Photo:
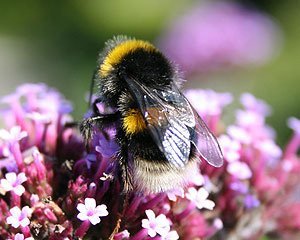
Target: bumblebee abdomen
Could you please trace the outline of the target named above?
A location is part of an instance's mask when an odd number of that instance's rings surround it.
[[[191,181],[192,177],[198,173],[198,167],[199,159],[195,153],[195,149],[193,149],[188,162],[182,167],[176,167],[169,162],[163,157],[162,159],[159,153],[156,159],[149,160],[149,158],[145,158],[135,155],[133,160],[132,167],[132,174],[133,178],[132,181],[134,188],[141,192],[148,193],[155,193],[162,192],[174,189],[179,186],[183,187],[187,185]],[[156,157],[153,154],[152,157]]]

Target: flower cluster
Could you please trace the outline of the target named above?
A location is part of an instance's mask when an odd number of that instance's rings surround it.
[[[226,127],[222,119],[223,109],[234,100],[229,93],[219,93],[209,90],[187,90],[186,95],[217,137],[224,153],[225,163],[222,168],[214,168],[202,161],[198,175],[192,176],[187,187],[175,189],[170,192],[146,195],[136,192],[124,195],[117,173],[117,164],[113,159],[119,147],[114,140],[115,129],[96,130],[87,151],[76,128],[71,127],[72,120],[70,116],[71,106],[58,92],[42,84],[26,84],[19,87],[16,92],[1,99],[3,106],[1,110],[5,127],[0,132],[0,231],[1,239],[95,239],[162,239],[166,240],[214,238],[219,239],[257,239],[268,234],[288,239],[300,230],[300,201],[297,196],[300,173],[299,157],[297,153],[300,143],[300,119],[290,118],[287,125],[294,130],[294,135],[283,150],[275,142],[275,131],[265,124],[265,118],[272,112],[267,104],[248,93],[241,96],[242,109],[236,111],[235,123]]]
[[[270,57],[274,55],[275,49],[278,49],[278,44],[280,36],[278,28],[271,18],[262,13],[231,2],[218,2],[200,2],[180,18],[174,21],[167,31],[160,37],[159,42],[162,50],[173,60],[183,68],[188,75],[200,71],[212,71],[220,68],[235,67],[254,65],[259,65],[267,61]]]

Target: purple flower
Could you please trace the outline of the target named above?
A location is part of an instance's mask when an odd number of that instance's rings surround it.
[[[244,199],[244,204],[247,209],[251,209],[259,206],[260,205],[260,201],[256,198],[257,197],[251,194],[247,194]]]
[[[279,32],[277,27],[268,16],[252,9],[248,9],[237,4],[226,2],[218,2],[210,3],[202,3],[192,7],[183,17],[175,20],[173,24],[160,39],[161,48],[170,58],[181,66],[189,74],[200,71],[208,71],[232,66],[259,65],[265,62],[272,56],[276,45],[278,50],[278,42]]]
[[[19,207],[15,206],[9,210],[11,214],[6,220],[8,224],[12,225],[14,228],[18,228],[20,226],[25,227],[29,225],[30,223],[30,221],[28,217],[31,215],[32,211],[29,206],[26,206],[22,208],[22,211]]]
[[[147,215],[148,219],[143,219],[142,222],[142,227],[148,231],[148,235],[151,237],[155,237],[158,234],[163,237],[167,235],[169,233],[170,229],[170,223],[169,221],[164,214],[161,214],[156,217],[154,212],[150,209],[145,211],[146,215]]]
[[[207,198],[209,195],[208,191],[203,188],[203,187],[198,190],[196,188],[190,187],[192,188],[189,188],[187,193],[186,194],[186,198],[193,202],[199,210],[204,208],[210,210],[211,210],[214,208],[215,204],[212,200],[207,199]]]
[[[85,204],[80,203],[77,205],[77,209],[80,213],[76,217],[82,221],[84,221],[88,220],[91,224],[95,225],[101,222],[100,217],[103,217],[108,215],[108,213],[106,205],[103,204],[96,206],[96,202],[94,198],[85,198],[84,203]]]
[[[116,225],[114,239],[119,240],[129,238],[135,240],[150,238],[168,240],[183,239],[207,239],[220,237],[242,239],[246,231],[250,238],[261,238],[263,234],[271,233],[282,237],[300,230],[298,194],[300,175],[298,120],[292,119],[289,124],[296,131],[283,150],[276,144],[275,131],[266,124],[265,117],[270,113],[265,103],[250,94],[244,95],[241,99],[243,109],[237,111],[235,120],[228,128],[222,120],[223,108],[233,100],[231,94],[222,94],[207,90],[190,92],[194,107],[204,112],[204,119],[218,138],[226,160],[223,167],[215,168],[202,163],[189,178],[186,192],[181,188],[174,189],[174,191],[154,194],[141,194],[135,191],[129,192],[125,205],[122,197],[122,181],[119,177],[119,166],[112,157],[118,149],[114,142],[116,129],[112,127],[103,131],[96,128],[89,150],[84,148],[84,144],[77,130],[64,125],[70,120],[69,109],[70,105],[55,90],[33,85],[27,85],[11,97],[4,117],[8,120],[4,129],[12,129],[0,131],[2,138],[0,142],[0,194],[11,191],[0,200],[0,234],[3,239],[27,239],[31,236],[35,238],[64,239],[82,238],[89,239],[99,238],[108,239]],[[257,225],[257,219],[262,217],[274,223],[270,225]],[[198,96],[208,105],[211,109],[201,106]],[[111,111],[105,106],[98,106],[103,113]],[[294,211],[282,211],[282,209],[297,209]],[[210,193],[214,202],[208,199]],[[292,212],[292,218],[285,215]],[[122,215],[121,224],[117,219]]]
[[[106,158],[110,158],[116,153],[119,148],[119,145],[115,142],[114,137],[115,139],[116,130],[114,129],[108,129],[107,131],[106,129],[106,134],[99,133],[99,139],[98,144],[95,148],[96,151],[102,154],[102,156]]]
[[[238,180],[233,182],[229,185],[230,189],[231,189],[238,192],[242,194],[246,194],[249,190],[249,187],[245,183]]]
[[[214,218],[213,225],[214,227],[219,230],[220,229],[222,229],[224,225],[223,226],[223,222],[220,218],[216,218],[215,220]]]
[[[27,180],[27,178],[23,172],[16,175],[16,173],[12,172],[10,172],[5,175],[5,179],[1,179],[0,182],[0,187],[4,189],[6,192],[11,191],[13,191],[16,195],[20,196],[25,192],[25,188],[21,184]]]

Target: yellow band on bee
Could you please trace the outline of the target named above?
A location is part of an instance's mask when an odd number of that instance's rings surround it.
[[[155,47],[153,45],[146,41],[138,40],[130,40],[123,42],[118,45],[109,52],[100,67],[99,74],[104,77],[108,75],[116,64],[120,63],[124,56],[131,52],[133,52],[138,49],[143,49],[148,52],[155,51],[157,51]]]
[[[123,119],[123,127],[125,131],[126,135],[129,135],[138,133],[144,131],[146,128],[146,124],[144,119],[141,113],[138,109],[130,109],[126,115]]]

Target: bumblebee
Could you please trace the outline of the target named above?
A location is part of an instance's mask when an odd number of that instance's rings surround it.
[[[191,175],[197,171],[200,160],[200,156],[213,166],[220,167],[223,162],[223,157],[217,140],[179,89],[182,82],[177,69],[160,51],[149,42],[118,36],[106,42],[106,47],[99,56],[97,68],[93,80],[97,85],[97,98],[93,103],[93,111],[92,116],[83,120],[80,125],[81,132],[87,143],[92,136],[94,126],[100,129],[115,126],[117,131],[116,141],[119,145],[120,149],[116,156],[124,191],[128,192],[133,190],[145,193],[154,193],[163,192],[187,184]],[[101,111],[96,107],[98,103],[103,103],[109,111]]]

